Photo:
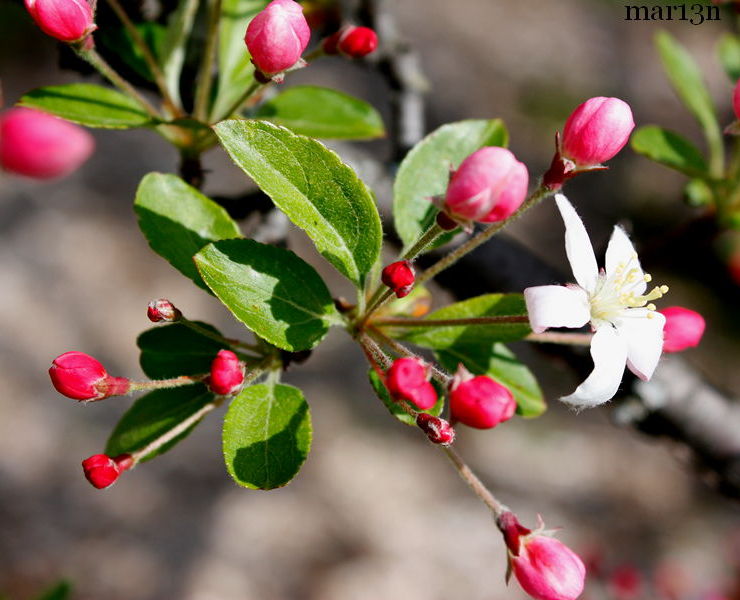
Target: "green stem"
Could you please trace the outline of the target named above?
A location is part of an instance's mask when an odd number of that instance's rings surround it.
[[[225,119],[238,112],[244,103],[264,85],[256,80],[254,80],[247,89],[232,105],[223,115],[219,120]]]
[[[115,86],[125,94],[133,99],[142,106],[143,109],[156,120],[160,120],[161,116],[155,108],[126,80],[122,77],[93,49],[80,49],[77,52],[80,57],[92,66]]]
[[[724,171],[725,155],[723,135],[721,130],[716,122],[713,122],[709,125],[705,126],[704,131],[709,150],[709,171],[713,178],[718,179],[722,179]]]
[[[394,352],[400,356],[416,358],[423,360],[424,359],[407,348],[402,344],[394,340],[378,329],[372,327],[368,330],[371,336],[381,343],[389,347]],[[432,376],[445,386],[449,385],[453,378],[435,365],[431,363]]]
[[[481,325],[507,323],[529,323],[529,317],[525,315],[504,316],[478,317],[451,319],[419,319],[396,317],[381,318],[373,321],[373,325],[378,326],[409,327],[435,327],[454,326]]]
[[[212,73],[212,67],[215,60],[222,8],[222,0],[210,0],[210,7],[206,41],[206,45],[203,54],[198,77],[198,85],[196,91],[194,110],[194,115],[197,120],[204,121],[207,119],[212,84],[213,80]]]
[[[191,385],[202,382],[208,375],[199,375],[197,376],[181,376],[169,379],[157,380],[138,382],[129,382],[129,386],[128,394],[144,391],[149,391],[161,389],[167,389]]]
[[[455,263],[464,256],[468,254],[487,241],[494,235],[541,201],[545,198],[555,193],[541,185],[525,200],[525,201],[515,213],[505,220],[496,223],[486,228],[440,260],[422,273],[416,279],[416,285],[419,285],[432,278]]]
[[[118,0],[107,0],[109,5],[118,17],[131,37],[134,43],[139,49],[147,65],[167,107],[172,113],[174,117],[181,117],[185,115],[182,109],[173,99],[168,89],[164,75],[160,67],[149,46],[135,25],[130,19]]]

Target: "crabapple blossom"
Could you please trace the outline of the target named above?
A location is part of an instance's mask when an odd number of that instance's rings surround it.
[[[215,394],[226,396],[230,395],[236,392],[242,384],[245,378],[244,367],[236,354],[229,350],[220,350],[212,362],[210,374],[208,380],[209,387]]]
[[[322,48],[326,54],[332,55],[340,53],[351,58],[361,58],[375,51],[378,45],[378,38],[376,33],[373,29],[366,27],[348,26],[326,38],[322,44]]]
[[[555,199],[566,227],[565,239],[567,255],[577,283],[564,286],[550,285],[527,288],[524,292],[531,328],[536,334],[552,327],[580,328],[589,322],[594,333],[591,343],[591,353],[595,369],[574,393],[560,399],[576,408],[592,407],[610,400],[616,393],[622,378],[625,365],[641,379],[649,381],[657,365],[662,352],[664,317],[651,302],[663,296],[668,290],[667,286],[658,286],[646,293],[647,283],[651,281],[651,276],[643,272],[633,246],[623,229],[615,227],[607,247],[605,269],[599,270],[590,240],[583,223],[565,196],[556,194]]]
[[[44,33],[62,42],[76,42],[87,36],[96,29],[93,19],[93,12],[90,4],[85,0],[25,0],[25,5],[32,18]]]
[[[429,367],[421,359],[413,357],[404,357],[395,360],[386,373],[385,382],[389,392],[394,400],[404,400],[412,403],[421,410],[427,410],[437,403],[437,395],[433,386],[429,381]]]
[[[688,348],[697,346],[702,338],[706,325],[704,318],[698,312],[678,306],[672,306],[659,311],[665,318],[665,324],[663,330],[664,337],[663,352],[669,353],[682,351]]]
[[[301,56],[310,39],[310,29],[304,16],[302,6],[292,0],[272,0],[250,23],[245,34],[245,42],[257,69],[267,76],[273,76],[300,64]]]
[[[511,418],[516,411],[516,403],[510,391],[504,386],[487,376],[472,376],[461,363],[451,385],[449,398],[451,415],[453,420],[478,429],[490,429]]]
[[[408,295],[411,291],[413,287],[415,279],[415,274],[412,264],[407,260],[402,260],[390,264],[385,267],[382,272],[381,277],[382,282],[392,290],[398,298],[402,298]]]
[[[58,392],[70,398],[82,401],[94,401],[117,395],[126,394],[131,386],[129,380],[110,376],[103,365],[93,357],[78,351],[70,351],[61,355],[54,360],[49,370],[49,374],[53,385]]]
[[[526,198],[529,179],[527,168],[508,149],[497,147],[483,147],[466,158],[452,175],[441,208],[445,215],[470,231],[473,222],[489,223],[504,220],[517,210]]]
[[[173,322],[179,320],[182,316],[181,311],[174,306],[169,300],[162,298],[150,302],[147,308],[147,316],[151,322]]]
[[[82,461],[83,472],[88,481],[97,489],[103,489],[112,485],[119,477],[122,472],[132,467],[134,461],[130,454],[122,454],[113,458],[105,454],[96,454]]]

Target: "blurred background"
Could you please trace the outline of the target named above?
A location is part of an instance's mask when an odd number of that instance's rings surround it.
[[[417,431],[397,423],[371,393],[361,352],[336,330],[306,364],[290,371],[285,379],[303,389],[313,411],[314,447],[300,475],[288,487],[264,493],[237,488],[225,471],[221,451],[219,413],[211,416],[176,450],[135,470],[106,492],[95,491],[81,475],[80,460],[103,449],[109,432],[131,401],[125,397],[86,407],[57,395],[45,374],[53,357],[73,348],[96,356],[116,375],[140,378],[135,337],[150,325],[145,315],[148,300],[167,296],[190,317],[212,322],[228,335],[241,332],[226,310],[150,251],[137,226],[131,205],[139,179],[149,171],[176,172],[177,154],[152,131],[94,131],[98,151],[81,170],[63,181],[45,184],[7,176],[0,178],[0,593],[13,600],[28,600],[63,577],[72,583],[78,600],[492,600],[525,598],[516,585],[504,586],[505,549],[488,513]],[[706,600],[713,590],[732,600],[740,530],[737,502],[718,494],[710,479],[698,474],[685,447],[619,426],[619,414],[605,407],[575,415],[556,402],[580,381],[569,361],[522,346],[514,348],[540,378],[551,409],[536,421],[516,419],[492,431],[460,430],[459,449],[488,485],[531,526],[540,512],[549,526],[563,526],[560,538],[594,564],[594,574],[631,564],[648,579],[658,572],[665,598]],[[698,59],[725,125],[732,120],[731,86],[714,56],[715,41],[731,24],[624,22],[624,4],[610,0],[407,0],[385,3],[401,38],[416,51],[427,83],[425,130],[457,119],[502,117],[510,129],[512,149],[534,175],[544,172],[553,154],[553,135],[575,105],[594,95],[617,95],[632,104],[637,123],[669,126],[701,144],[699,130],[672,94],[652,44],[659,28],[670,30]],[[715,251],[718,237],[687,246],[685,230],[699,213],[682,202],[683,178],[625,149],[606,173],[583,176],[567,186],[568,194],[583,215],[597,248],[603,248],[614,223],[626,224],[646,251],[645,268],[673,288],[664,305],[683,305],[704,313],[709,325],[701,347],[682,356],[688,366],[729,399],[740,392],[738,287]],[[0,71],[6,108],[31,88],[81,80],[77,72],[59,69],[57,45],[34,26],[19,1],[0,0]],[[371,65],[329,58],[289,77],[290,82],[330,86],[367,99],[390,118],[387,82]],[[556,271],[567,273],[560,219],[553,205],[546,203],[510,230],[511,240]],[[332,145],[371,182],[377,181],[381,206],[388,207],[391,192],[377,172],[394,154],[389,141]],[[206,194],[238,194],[250,185],[218,148],[207,155]],[[337,294],[347,291],[298,230],[289,231],[289,244],[313,262]],[[609,598],[596,576],[583,598]],[[450,301],[449,291],[437,290],[435,305]]]

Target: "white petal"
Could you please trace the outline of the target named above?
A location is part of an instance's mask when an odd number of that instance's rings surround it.
[[[583,223],[573,207],[564,195],[559,194],[554,197],[566,227],[565,238],[566,252],[575,278],[578,284],[590,293],[594,291],[598,277],[598,268],[592,245]]]
[[[665,316],[655,311],[649,311],[644,308],[626,309],[623,317],[618,320],[616,326],[621,336],[625,339],[628,348],[627,355],[627,365],[631,371],[641,379],[646,381],[650,379],[661,357],[663,344],[663,329],[665,322]]]
[[[643,294],[647,286],[644,277],[644,273],[641,267],[635,250],[625,231],[621,227],[615,226],[606,250],[605,269],[607,278],[612,277],[621,265],[622,271],[628,273],[633,270],[635,271],[631,275],[634,279],[634,284],[627,289],[634,292],[638,295]]]
[[[546,285],[527,288],[523,291],[531,327],[534,333],[540,333],[551,327],[563,327],[578,328],[586,324],[590,318],[590,307],[587,294],[581,287],[573,286]]]
[[[591,355],[594,362],[594,369],[585,381],[571,395],[561,398],[562,401],[577,409],[588,408],[599,405],[611,399],[616,393],[622,380],[627,354],[627,346],[624,340],[613,327],[606,325],[599,328],[592,339],[591,348]]]

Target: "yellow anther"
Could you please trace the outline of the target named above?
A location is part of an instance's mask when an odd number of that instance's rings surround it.
[[[652,281],[652,275],[645,273],[644,276],[644,280],[647,284],[648,283]]]
[[[656,305],[651,303],[646,306],[646,308],[650,311],[655,311],[656,309]]]
[[[663,295],[664,294],[668,293],[669,289],[669,286],[665,285],[663,285],[659,288]]]
[[[650,319],[654,318],[654,313],[652,312],[648,312],[646,316],[649,320]]]

